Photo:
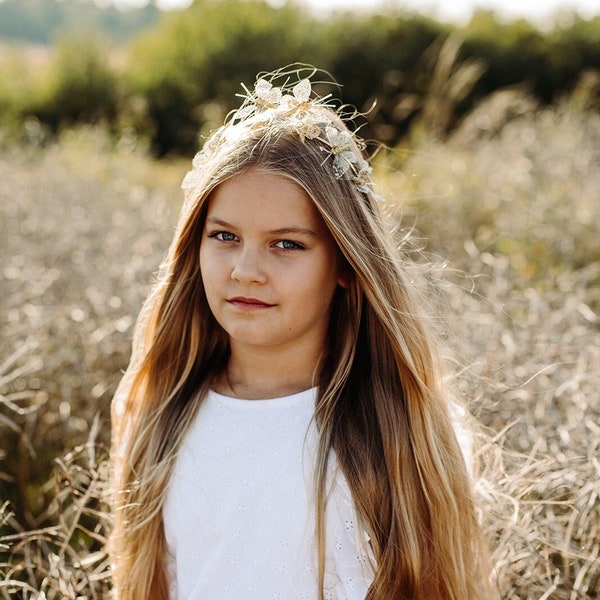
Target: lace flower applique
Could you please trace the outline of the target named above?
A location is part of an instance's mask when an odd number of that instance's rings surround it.
[[[307,79],[303,79],[292,88],[292,93],[284,96],[283,98],[282,105],[285,110],[298,115],[302,118],[304,116],[309,112],[312,107],[310,100],[312,89],[311,82]]]
[[[244,98],[245,102],[233,115],[231,122],[242,121],[254,115],[265,113],[269,110],[277,109],[280,107],[282,96],[281,88],[275,87],[268,81],[264,79],[259,79],[254,86],[254,91],[250,92],[243,83],[242,86],[246,92],[246,95],[238,95]]]
[[[353,182],[359,190],[364,193],[368,193],[370,190],[372,169],[367,163],[363,163],[360,167],[360,169],[352,178]]]
[[[264,79],[257,80],[255,87],[255,102],[256,110],[260,112],[264,110],[278,108],[281,102],[282,97],[282,93],[280,88],[274,86],[269,82]]]
[[[328,126],[325,130],[327,141],[330,147],[330,152],[333,157],[333,168],[334,174],[337,179],[341,179],[346,174],[353,164],[357,162],[357,158],[351,146],[352,138],[348,132],[339,130],[332,126]]]

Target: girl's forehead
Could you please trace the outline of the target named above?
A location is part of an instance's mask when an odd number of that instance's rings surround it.
[[[210,196],[206,216],[206,224],[226,224],[241,228],[251,228],[264,231],[283,231],[303,230],[320,235],[330,235],[320,214],[312,200],[302,187],[287,177],[275,173],[256,170],[249,170],[228,180],[217,187]]]

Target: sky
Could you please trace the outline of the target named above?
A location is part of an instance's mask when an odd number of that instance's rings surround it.
[[[537,22],[543,22],[559,11],[566,11],[575,10],[583,17],[588,17],[600,15],[600,0],[392,0],[387,3],[411,10],[417,10],[430,14],[438,19],[458,22],[467,21],[474,8],[483,8],[495,10],[499,16],[511,19],[520,17],[524,17]],[[382,0],[299,0],[318,12],[325,12],[336,9],[370,9],[382,4]],[[164,9],[185,7],[190,4],[192,0],[156,0],[159,6]],[[138,5],[145,4],[148,0],[114,0],[116,4],[127,5]],[[282,4],[284,0],[268,0],[272,5]]]

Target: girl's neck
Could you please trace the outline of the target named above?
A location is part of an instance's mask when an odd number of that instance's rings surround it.
[[[232,347],[229,361],[223,372],[219,374],[213,383],[213,388],[216,392],[229,396],[251,400],[283,397],[303,391],[316,385],[316,373],[319,356],[313,356],[302,353],[281,353],[277,355],[270,353],[245,352],[243,349]]]

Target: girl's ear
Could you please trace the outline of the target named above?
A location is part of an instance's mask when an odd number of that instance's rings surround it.
[[[338,280],[337,282],[340,287],[347,289],[350,285],[354,277],[354,272],[346,260],[341,260],[340,263]]]

